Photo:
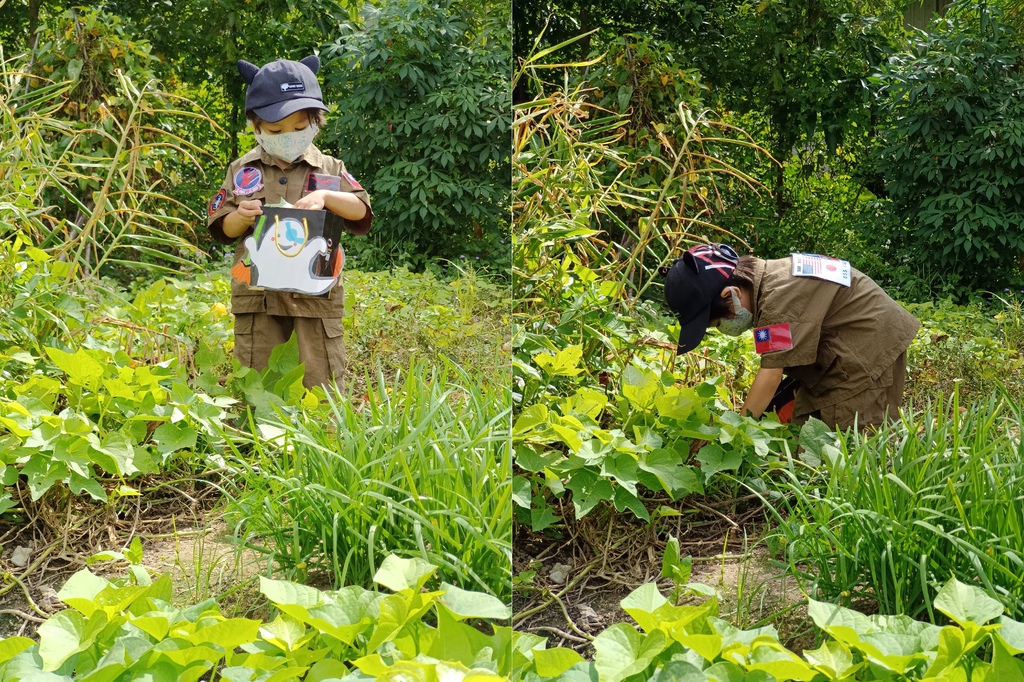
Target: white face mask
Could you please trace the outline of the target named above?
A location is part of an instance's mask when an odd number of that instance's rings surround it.
[[[733,317],[729,318],[724,318],[719,321],[718,329],[721,333],[732,336],[738,336],[747,330],[752,328],[753,322],[753,318],[752,313],[744,308],[737,294],[735,289],[730,289],[732,300]]]
[[[255,136],[257,141],[268,154],[289,163],[293,162],[301,157],[310,145],[318,130],[317,125],[310,125],[305,129],[300,131],[286,132],[275,134],[268,134],[256,133]]]

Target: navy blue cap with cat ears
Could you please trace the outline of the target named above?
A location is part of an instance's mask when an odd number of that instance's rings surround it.
[[[281,59],[269,63],[260,68],[244,60],[239,60],[237,66],[240,74],[249,87],[246,93],[245,109],[247,114],[251,112],[263,120],[271,123],[279,121],[298,111],[309,109],[329,110],[323,103],[321,90],[316,75],[320,65],[319,60],[314,54],[297,62]]]

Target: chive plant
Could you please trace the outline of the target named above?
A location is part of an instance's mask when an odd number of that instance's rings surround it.
[[[1015,618],[1024,613],[1024,451],[1021,444],[1022,408],[1001,392],[962,408],[956,391],[951,398],[938,400],[919,411],[904,411],[902,419],[868,435],[852,433],[841,441],[841,454],[828,462],[809,481],[790,471],[783,486],[785,495],[775,510],[779,524],[774,534],[793,573],[804,579],[807,590],[814,598],[832,602],[873,601],[881,613],[937,618],[931,605],[939,588],[952,576],[965,583],[978,586],[1000,600]]]
[[[363,404],[357,408],[349,398],[329,393],[327,404],[279,420],[276,437],[252,439],[247,455],[237,457],[240,479],[230,503],[236,528],[247,545],[267,554],[290,578],[303,579],[308,573],[326,573],[336,585],[369,585],[380,563],[389,553],[421,558],[440,567],[440,576],[451,584],[508,598],[510,586],[511,552],[510,398],[508,388],[470,381],[466,373],[450,362],[438,368],[416,361],[390,384],[379,371]]]

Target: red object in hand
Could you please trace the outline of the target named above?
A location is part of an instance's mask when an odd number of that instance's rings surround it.
[[[777,411],[780,423],[786,424],[792,422],[794,405],[795,400],[791,400],[780,407]]]

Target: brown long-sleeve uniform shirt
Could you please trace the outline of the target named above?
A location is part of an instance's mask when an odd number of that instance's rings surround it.
[[[370,229],[372,214],[368,194],[347,171],[342,161],[322,153],[312,144],[300,159],[284,170],[275,164],[273,158],[258,146],[228,166],[223,185],[208,205],[208,229],[215,240],[224,244],[237,243],[233,262],[238,263],[245,255],[244,238],[253,233],[251,229],[237,238],[226,237],[222,228],[223,217],[237,209],[239,202],[249,199],[260,199],[265,204],[274,204],[284,200],[293,204],[309,192],[319,189],[352,192],[368,207],[365,217],[359,221],[344,220],[345,228],[354,235],[366,234]],[[233,279],[231,301],[233,314],[258,313],[295,317],[342,318],[344,311],[344,291],[340,281],[324,296],[312,296],[299,293],[259,290]]]
[[[755,328],[788,323],[792,341],[792,348],[761,354],[761,366],[765,368],[785,368],[787,375],[795,378],[800,386],[795,395],[794,418],[840,406],[844,409],[830,411],[845,428],[854,414],[860,411],[882,414],[886,405],[866,404],[887,400],[901,402],[905,359],[903,355],[920,327],[919,321],[885,293],[872,279],[853,268],[849,287],[813,278],[793,276],[791,259],[757,260],[754,273],[752,304]],[[898,383],[900,398],[894,398],[885,389]]]

